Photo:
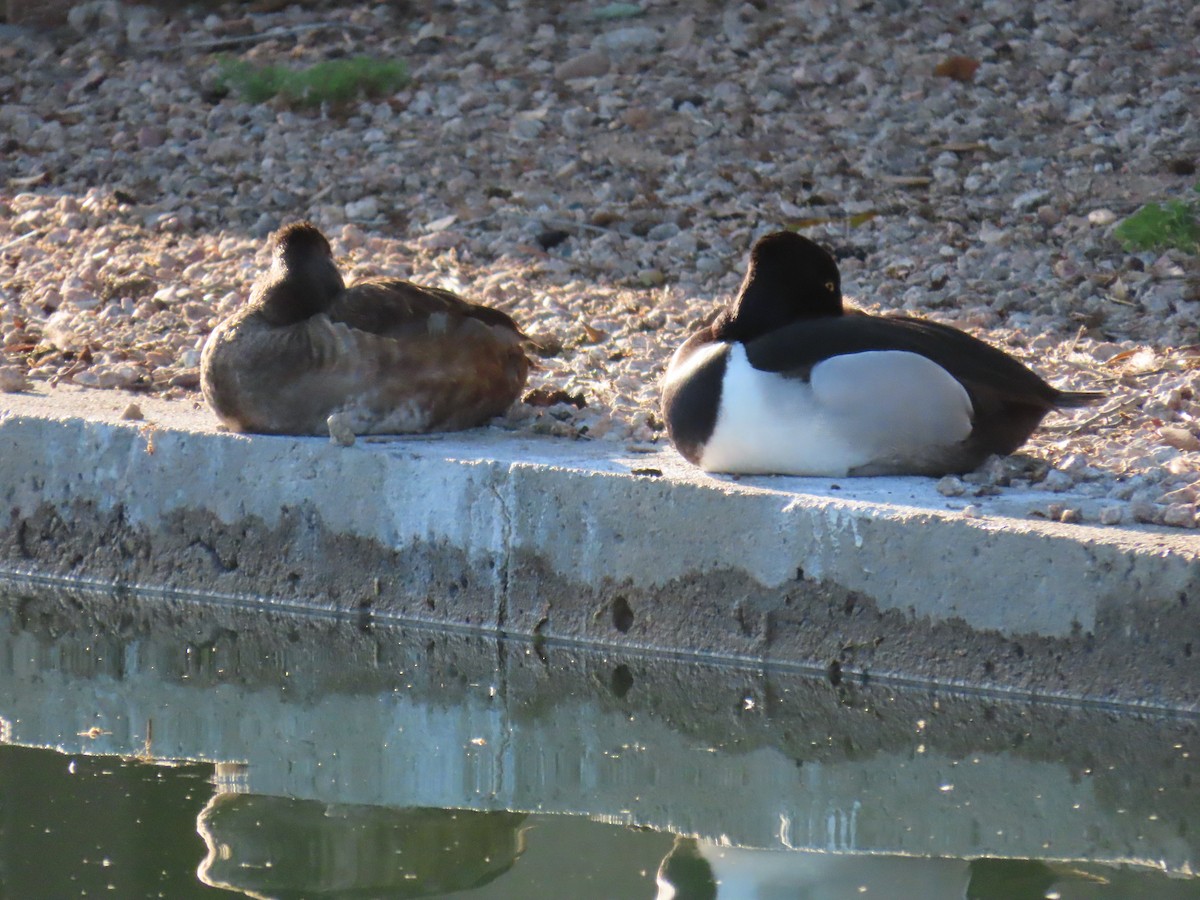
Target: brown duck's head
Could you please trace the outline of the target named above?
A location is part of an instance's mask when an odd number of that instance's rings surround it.
[[[317,227],[306,221],[286,225],[272,237],[272,267],[255,286],[250,301],[260,307],[264,316],[274,325],[294,324],[326,310],[344,289],[344,282],[333,259],[330,243]]]

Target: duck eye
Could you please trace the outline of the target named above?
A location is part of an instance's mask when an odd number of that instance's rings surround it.
[[[823,285],[828,292],[833,293],[835,290],[835,283],[832,281],[828,281]]]

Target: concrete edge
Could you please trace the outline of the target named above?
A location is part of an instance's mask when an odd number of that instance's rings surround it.
[[[744,479],[736,483],[695,473],[669,453],[633,454],[610,446],[516,436],[493,430],[337,447],[318,439],[234,436],[215,432],[205,410],[143,399],[146,422],[120,421],[128,395],[58,390],[54,396],[7,396],[0,417],[0,494],[10,513],[0,532],[0,566],[47,575],[236,595],[531,636],[826,668],[833,679],[863,674],[1044,695],[1197,710],[1200,681],[1193,642],[1200,620],[1200,539],[1159,530],[1102,529],[950,511],[927,479]]]

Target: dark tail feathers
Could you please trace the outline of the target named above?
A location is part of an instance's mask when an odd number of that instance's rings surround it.
[[[1100,392],[1072,391],[1060,391],[1054,401],[1054,406],[1058,408],[1077,408],[1087,406],[1097,402],[1106,397],[1106,393]]]

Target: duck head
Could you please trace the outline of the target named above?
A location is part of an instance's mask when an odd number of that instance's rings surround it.
[[[272,262],[270,270],[254,285],[250,302],[258,307],[265,318],[273,325],[290,325],[307,319],[328,309],[334,298],[344,290],[344,282],[333,259],[330,244],[322,232],[309,222],[297,222],[283,228],[272,237]]]
[[[833,257],[813,241],[792,232],[780,231],[763,236],[753,245],[748,269],[734,304],[722,313],[712,327],[718,340],[747,341],[799,320],[843,315],[839,270]]]

